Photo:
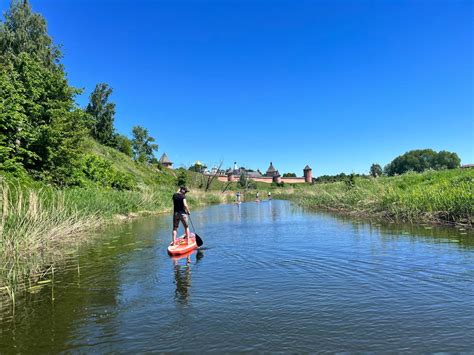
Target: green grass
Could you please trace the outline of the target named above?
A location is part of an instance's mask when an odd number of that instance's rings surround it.
[[[310,185],[296,185],[291,189],[282,189],[274,191],[274,197],[293,200],[303,206],[311,208],[319,208],[352,213],[359,215],[374,216],[396,221],[413,222],[457,223],[472,226],[474,211],[474,169],[456,169],[443,171],[431,171],[420,174],[410,173],[395,177],[365,178],[356,178],[354,186],[344,182]]]
[[[51,186],[39,181],[34,181],[27,177],[17,178],[0,174],[0,295],[10,294],[11,299],[17,293],[41,278],[63,260],[69,249],[87,240],[92,235],[91,230],[105,224],[145,214],[169,212],[172,207],[171,196],[176,190],[176,171],[151,165],[139,164],[126,155],[111,148],[103,146],[91,139],[87,142],[85,155],[98,157],[101,165],[94,166],[96,179],[82,180],[82,186],[61,188]],[[188,179],[191,192],[188,196],[188,201],[191,207],[216,203],[231,202],[232,193],[222,194],[220,182],[214,183],[210,191],[206,192],[199,189],[202,179],[200,175],[188,171]],[[110,178],[110,174],[125,176],[131,189],[113,189],[103,181]]]

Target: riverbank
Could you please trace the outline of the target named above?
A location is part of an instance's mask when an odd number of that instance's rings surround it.
[[[309,186],[296,185],[291,187],[279,188],[272,190],[273,198],[291,200],[303,207],[313,209],[322,209],[355,216],[380,219],[392,222],[427,223],[439,224],[460,225],[470,228],[474,227],[474,169],[455,169],[442,171],[431,171],[423,173],[409,173],[394,177],[364,178],[357,177],[343,182],[316,184]]]
[[[13,298],[16,293],[40,279],[53,270],[55,264],[63,259],[71,248],[76,247],[90,239],[97,228],[112,223],[123,222],[141,215],[163,213],[169,212],[171,197],[176,188],[171,185],[157,185],[132,191],[97,188],[60,188],[39,184],[29,185],[17,180],[0,177],[0,204],[1,208],[0,225],[0,295],[8,295]],[[232,200],[232,194],[224,194],[215,191],[205,192],[194,188],[187,198],[191,207],[228,202]]]

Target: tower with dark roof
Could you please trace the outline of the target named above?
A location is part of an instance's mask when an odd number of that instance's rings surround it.
[[[270,165],[265,174],[266,177],[271,177],[280,176],[279,172],[274,167],[271,161],[270,164]]]
[[[168,168],[172,168],[172,166],[173,162],[170,161],[166,154],[167,153],[163,153],[163,154],[159,160],[159,163]]]

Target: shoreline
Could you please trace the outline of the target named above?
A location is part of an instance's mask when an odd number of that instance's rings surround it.
[[[41,190],[18,185],[13,187],[3,182],[0,195],[1,201],[0,235],[2,242],[0,246],[0,260],[4,259],[0,271],[0,305],[3,299],[9,298],[15,304],[15,298],[54,273],[56,267],[60,268],[67,255],[94,238],[99,230],[115,223],[127,223],[145,216],[162,215],[172,211],[167,198],[174,191],[174,187],[164,187],[156,193],[156,198],[150,197],[149,191],[134,192],[124,191],[78,190],[71,194],[65,190],[57,189]],[[188,201],[191,208],[231,202],[231,194],[214,191],[206,192],[195,189],[194,196],[190,196]],[[81,199],[85,193],[93,199],[102,193],[106,195],[98,197],[99,203],[88,210],[76,204],[75,192],[79,192]],[[119,202],[133,195],[139,202],[122,207],[130,209],[125,213],[109,213],[116,208],[111,204],[115,199]],[[145,205],[143,199],[150,203],[145,208],[137,210],[140,205]],[[89,201],[92,205],[96,201]]]

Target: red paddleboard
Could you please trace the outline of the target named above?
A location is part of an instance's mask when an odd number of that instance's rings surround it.
[[[169,255],[180,255],[185,254],[197,248],[198,247],[196,242],[195,235],[194,233],[190,233],[189,243],[187,243],[187,241],[184,237],[184,235],[179,237],[175,243],[171,242],[167,249]]]
[[[196,253],[196,249],[194,249],[187,253],[178,255],[171,255],[171,259],[176,262],[184,258],[187,258],[191,256]]]

